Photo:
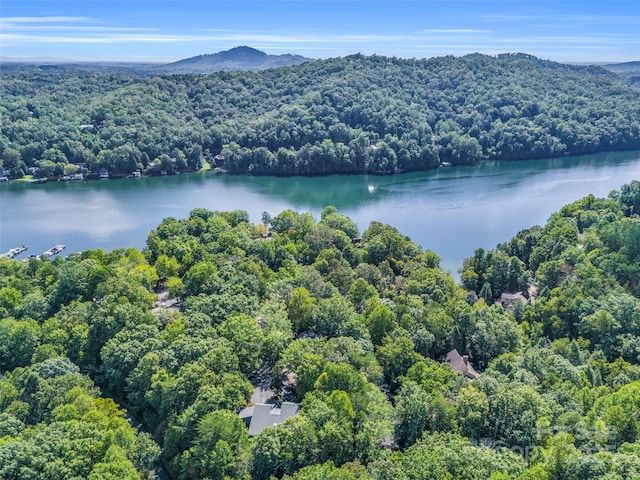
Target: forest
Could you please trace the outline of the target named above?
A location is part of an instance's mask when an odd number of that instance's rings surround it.
[[[585,197],[555,212],[544,226],[533,226],[488,252],[478,248],[462,265],[460,285],[440,267],[438,254],[421,248],[392,226],[373,221],[362,233],[354,222],[329,206],[319,216],[287,210],[276,214],[267,213],[254,225],[244,211],[216,212],[197,208],[185,219],[167,218],[149,234],[145,249],[90,250],[67,258],[15,260],[0,258],[0,478],[9,480],[148,479],[161,463],[174,479],[401,480],[624,480],[640,478],[640,196],[640,182],[634,180],[605,198]],[[249,404],[257,372],[264,372],[277,402],[300,402],[300,413],[251,437],[238,413]],[[452,348],[465,355],[480,374],[471,381],[443,361]],[[165,289],[178,304],[160,304],[157,292]],[[518,300],[505,306],[504,295],[519,293]],[[143,429],[133,428],[131,415],[142,420]]]
[[[103,168],[112,176],[126,176],[137,170],[149,176],[199,170],[204,165],[239,174],[307,175],[337,173],[390,173],[437,168],[441,163],[472,164],[485,160],[520,160],[640,148],[640,90],[631,86],[631,80],[599,67],[563,65],[522,54],[485,55],[473,54],[462,57],[439,57],[423,60],[357,55],[256,72],[223,72],[205,75],[184,74],[152,77],[111,71],[100,72],[53,66],[4,68],[0,74],[0,165],[8,178],[32,177],[53,180],[79,172],[95,178]]]

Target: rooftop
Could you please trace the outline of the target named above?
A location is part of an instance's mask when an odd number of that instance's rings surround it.
[[[246,408],[239,412],[240,418],[248,425],[249,431],[249,435],[253,436],[261,433],[265,428],[276,425],[283,422],[288,418],[292,417],[298,414],[301,404],[290,402],[283,402],[281,406],[277,407],[276,405],[260,403]]]
[[[467,378],[471,380],[475,379],[479,377],[480,373],[475,370],[469,361],[467,355],[462,356],[455,348],[446,355],[446,360],[450,365],[453,371],[460,372]]]

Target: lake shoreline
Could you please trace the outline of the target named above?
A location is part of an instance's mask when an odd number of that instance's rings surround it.
[[[167,217],[186,218],[195,207],[218,211],[245,210],[255,223],[265,211],[273,215],[287,209],[319,215],[326,206],[333,205],[342,213],[352,218],[362,233],[373,220],[390,224],[425,249],[433,251],[442,259],[441,265],[454,274],[477,248],[489,249],[510,239],[521,230],[545,223],[553,212],[589,194],[604,198],[613,190],[640,177],[640,152],[635,151],[517,162],[487,161],[478,165],[383,176],[369,175],[343,175],[304,177],[278,177],[204,173],[134,179],[130,181],[70,182],[51,182],[36,186],[6,182],[0,188],[0,251],[4,252],[17,245],[28,244],[31,251],[41,252],[55,244],[64,244],[70,252],[100,249],[107,251],[129,247],[144,249],[150,231],[154,229]]]
[[[18,179],[10,179],[0,184],[11,184],[20,183],[32,185],[38,185],[62,182],[102,182],[106,180],[131,180],[169,177],[181,175],[209,174],[242,177],[295,178],[313,178],[337,176],[360,176],[387,177],[415,173],[431,172],[443,168],[468,167],[479,167],[488,163],[509,163],[546,161],[556,159],[568,159],[586,157],[597,155],[610,154],[636,153],[640,154],[640,149],[624,149],[606,150],[590,153],[561,155],[552,157],[519,159],[487,159],[474,163],[451,164],[447,162],[442,162],[436,167],[424,169],[408,170],[398,170],[387,172],[379,171],[357,172],[340,172],[297,174],[276,174],[247,172],[243,173],[224,171],[216,167],[204,168],[197,171],[187,171],[164,175],[143,175],[133,178],[131,174],[111,175],[108,179],[100,178],[98,174],[93,174],[89,177],[81,180],[64,180],[60,178]]]

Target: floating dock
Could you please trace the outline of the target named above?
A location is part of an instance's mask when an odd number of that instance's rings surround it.
[[[0,254],[0,257],[6,258],[10,258],[11,259],[28,249],[28,246],[24,245],[19,246],[11,249],[7,252]]]
[[[40,258],[47,258],[51,256],[55,255],[59,253],[67,247],[64,245],[56,245],[44,252],[40,255]]]

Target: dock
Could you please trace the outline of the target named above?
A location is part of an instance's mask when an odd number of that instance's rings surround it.
[[[55,255],[59,253],[67,247],[64,245],[56,245],[44,252],[40,255],[40,258],[44,259]]]
[[[8,251],[4,253],[0,254],[0,257],[4,258],[8,258],[12,259],[29,248],[25,245],[20,245],[20,246],[13,248]]]

